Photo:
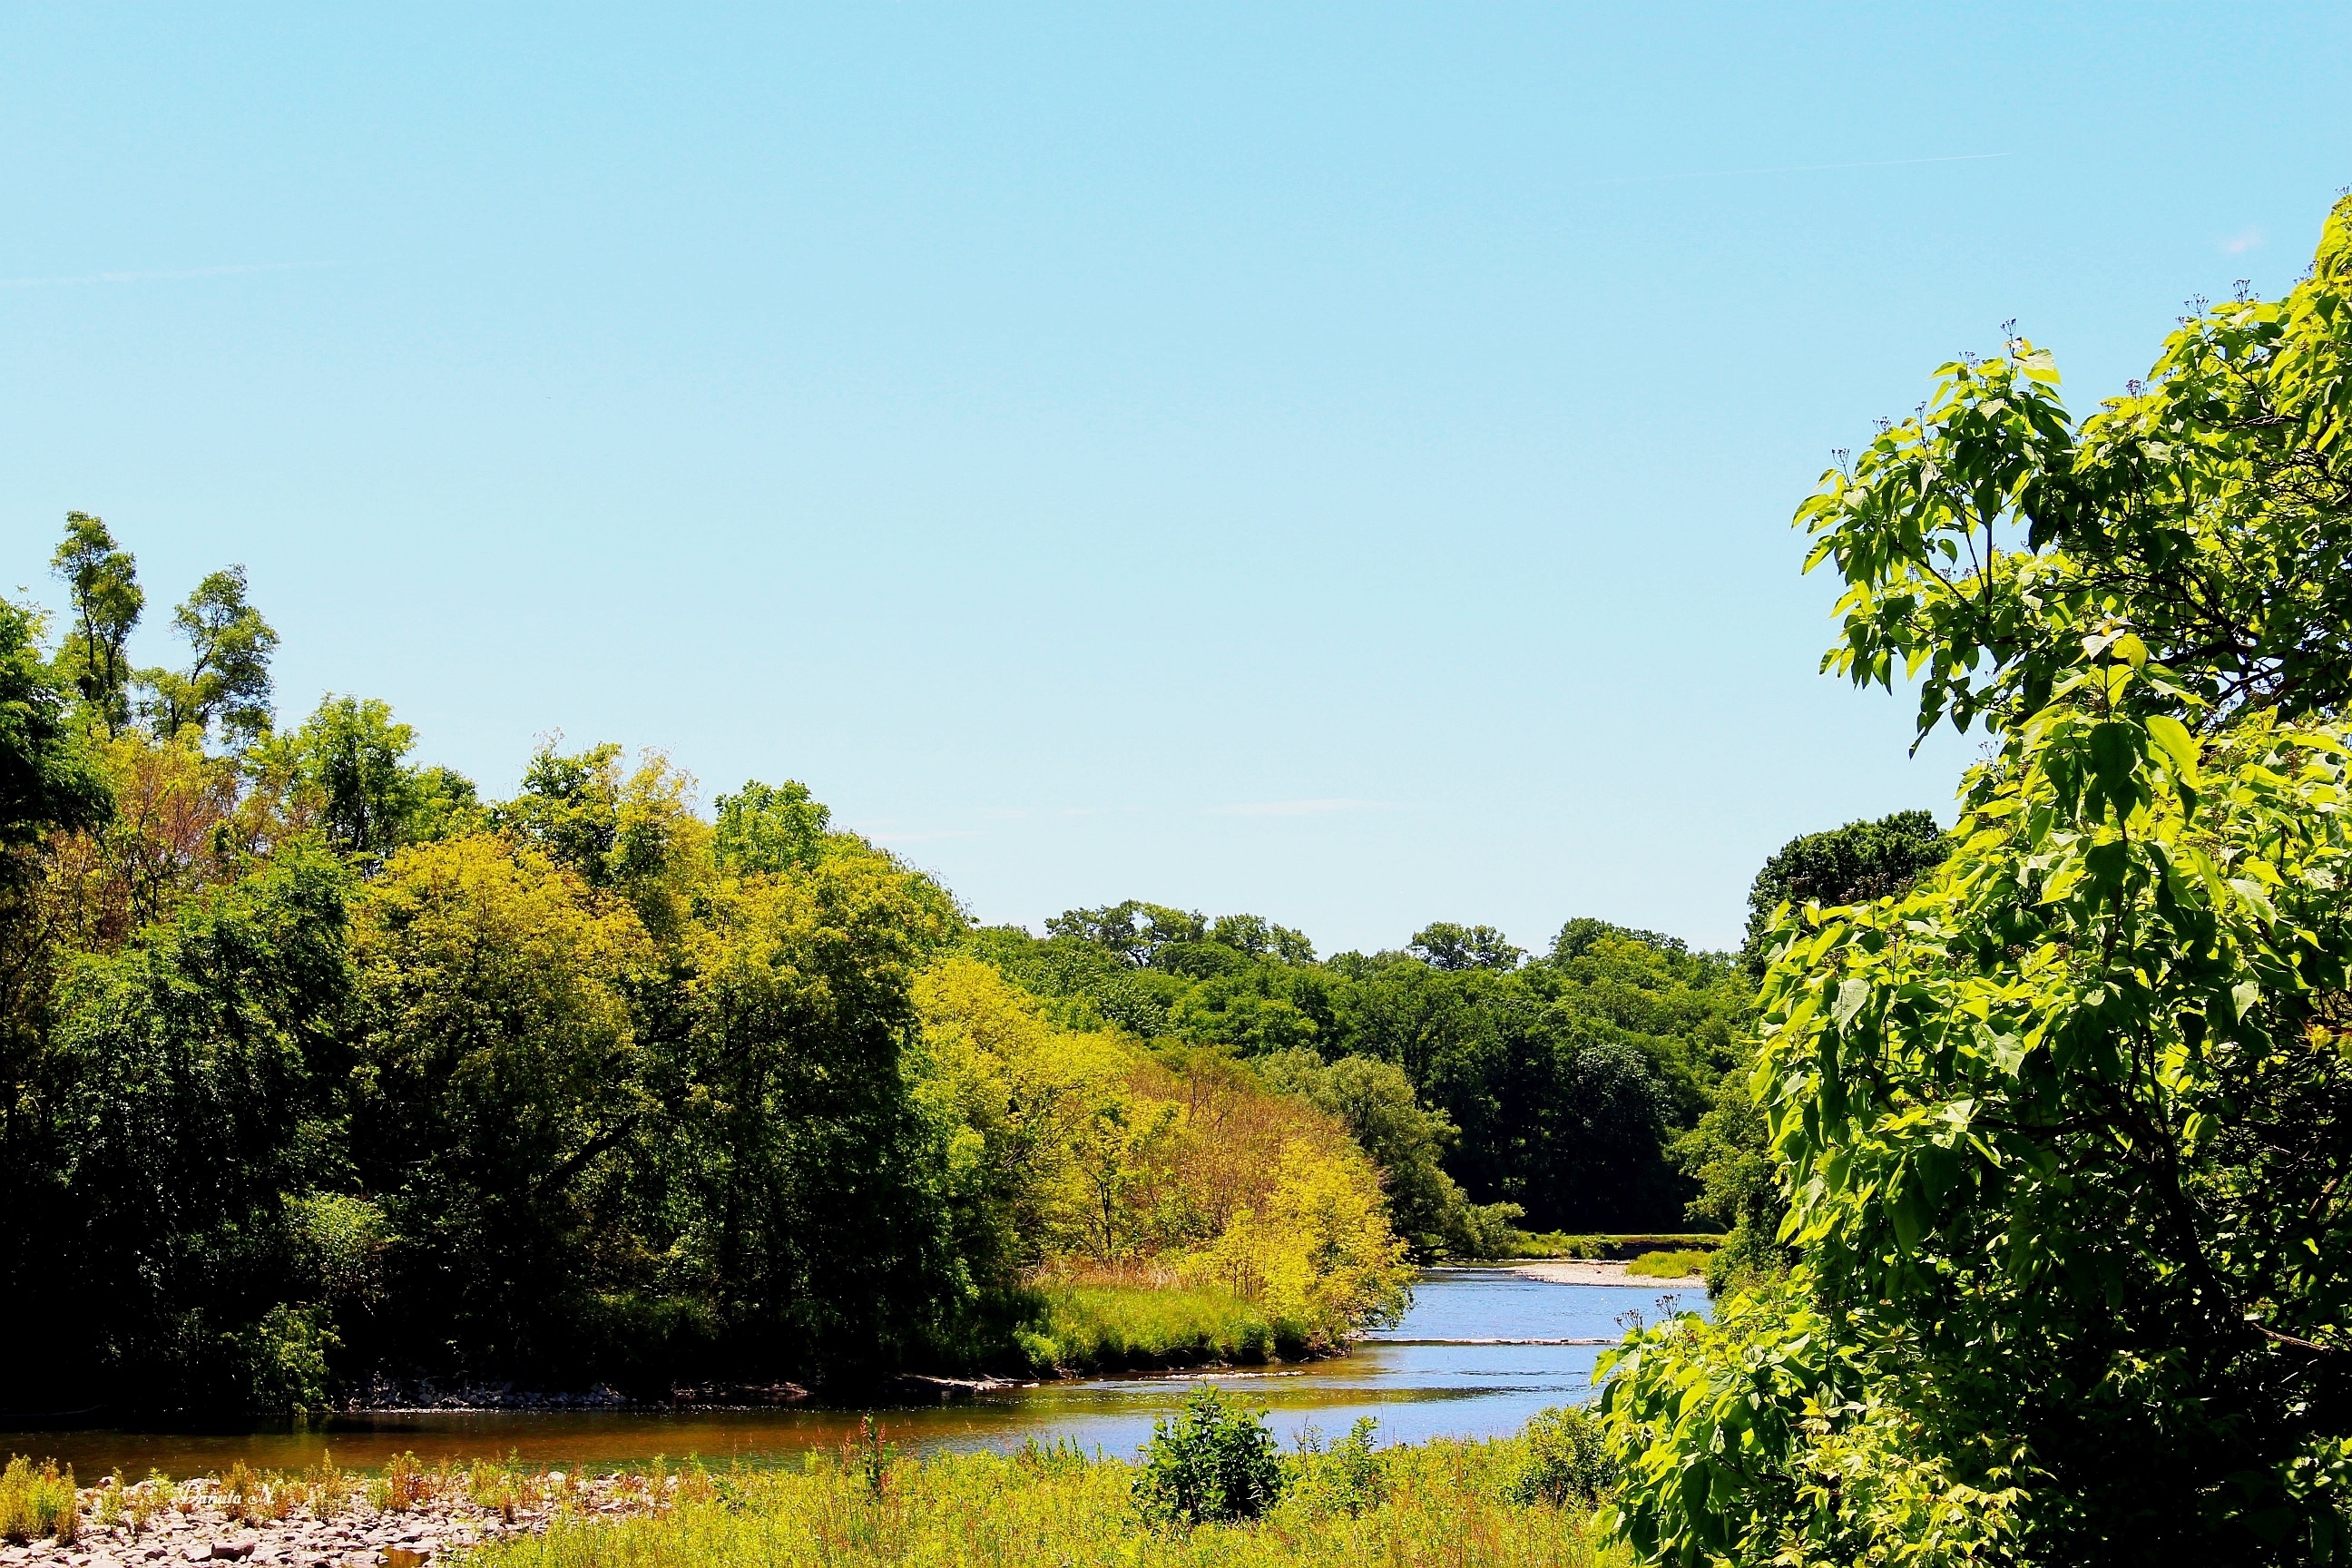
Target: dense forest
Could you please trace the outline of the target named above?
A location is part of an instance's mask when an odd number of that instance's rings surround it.
[[[802,784],[749,783],[702,805],[694,780],[657,752],[542,744],[504,801],[417,757],[417,738],[379,700],[330,695],[297,723],[278,722],[269,667],[277,638],[236,567],[208,575],[172,614],[183,665],[140,668],[128,651],[146,608],[135,561],[98,517],[72,513],[51,563],[68,608],[0,605],[5,842],[0,892],[0,1290],[16,1333],[53,1350],[10,1382],[9,1403],[36,1410],[117,1402],[283,1409],[420,1377],[656,1391],[719,1380],[863,1379],[896,1371],[1059,1365],[1051,1289],[1076,1280],[1221,1292],[1263,1315],[1292,1346],[1334,1342],[1398,1309],[1412,1262],[1512,1253],[1523,1230],[1737,1226],[1756,1205],[1756,1130],[1713,1114],[1742,1058],[1748,961],[1583,919],[1531,957],[1488,928],[1433,923],[1400,951],[1318,958],[1303,935],[1249,914],[1210,918],[1141,901],[1065,913],[1044,934],[975,926],[937,880],[849,832]],[[1932,846],[1934,823],[1917,813],[1871,832]],[[1803,874],[1853,880],[1835,854]]]

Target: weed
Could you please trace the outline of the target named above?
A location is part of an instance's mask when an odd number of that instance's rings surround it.
[[[380,1511],[404,1512],[413,1509],[429,1494],[430,1478],[412,1451],[392,1456],[382,1472],[368,1487],[369,1502]]]
[[[52,1459],[35,1470],[28,1457],[13,1456],[0,1473],[0,1536],[19,1546],[38,1536],[53,1536],[59,1545],[72,1544],[79,1537],[79,1515],[77,1493],[70,1468],[61,1471]]]
[[[944,1455],[895,1465],[890,1496],[874,1498],[864,1477],[826,1453],[805,1466],[727,1475],[719,1500],[625,1520],[566,1514],[546,1532],[475,1549],[467,1568],[765,1568],[788,1563],[837,1568],[905,1568],[908,1564],[987,1564],[991,1568],[1066,1568],[1071,1563],[1128,1568],[1631,1568],[1624,1548],[1606,1542],[1589,1516],[1507,1503],[1502,1493],[1524,1460],[1524,1444],[1509,1441],[1381,1448],[1386,1498],[1355,1514],[1325,1509],[1305,1486],[1290,1489],[1258,1520],[1174,1532],[1150,1526],[1136,1510],[1138,1467],[1115,1460],[1095,1463],[1062,1444],[1033,1453]]]
[[[844,1441],[842,1455],[842,1469],[862,1479],[870,1496],[880,1498],[889,1491],[891,1465],[896,1454],[895,1447],[887,1441],[887,1427],[877,1426],[870,1416],[862,1416],[857,1438]]]
[[[133,1489],[126,1504],[134,1533],[144,1531],[157,1510],[164,1505],[170,1496],[171,1479],[164,1472],[151,1468],[149,1477]]]
[[[324,1522],[346,1510],[352,1489],[350,1478],[336,1467],[330,1453],[322,1451],[319,1464],[306,1474],[309,1504],[313,1516]]]
[[[1627,1275],[1636,1277],[1671,1279],[1703,1275],[1713,1254],[1709,1249],[1679,1249],[1642,1253],[1626,1266]]]

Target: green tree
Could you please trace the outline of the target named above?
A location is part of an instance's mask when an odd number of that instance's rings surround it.
[[[1914,809],[1792,838],[1769,858],[1752,881],[1748,901],[1748,918],[1741,956],[1754,976],[1760,979],[1769,957],[1765,941],[1780,904],[1840,906],[1901,893],[1944,858],[1950,847],[1930,812]]]
[[[329,696],[297,731],[282,739],[279,747],[296,776],[319,793],[321,826],[329,842],[344,854],[381,857],[414,840],[433,800],[433,783],[404,762],[415,742],[413,728],[393,720],[391,708],[381,700]]]
[[[1612,1365],[1605,1405],[1631,1471],[1620,1507],[1634,1543],[1667,1562],[2000,1558],[2046,1563],[2342,1562],[2352,1486],[2352,1064],[2343,998],[2352,988],[2352,836],[2345,825],[2352,630],[2339,563],[2352,492],[2341,465],[2352,372],[2352,198],[2331,213],[2312,276],[2275,304],[2246,298],[2197,312],[2168,341],[2149,380],[2077,424],[2057,401],[2050,356],[2018,340],[2000,361],[1948,364],[1922,416],[1889,429],[1799,514],[1847,581],[1843,637],[1829,661],[1862,682],[1923,671],[1922,724],[1987,722],[2000,749],[1969,775],[1951,856],[1903,897],[1785,917],[1760,1001],[1762,1049],[1753,1080],[1791,1197],[1796,1273],[1711,1328],[1675,1321],[1640,1333]]]
[[[568,1336],[587,1295],[581,1265],[595,1232],[586,1194],[603,1162],[616,1161],[653,1111],[632,993],[653,963],[651,942],[626,902],[599,896],[578,877],[530,847],[478,836],[395,853],[357,904],[352,947],[360,1017],[352,1127],[362,1189],[380,1194],[392,1227],[404,1241],[386,1258],[398,1317],[380,1326],[376,1349],[449,1371],[446,1345],[457,1342],[474,1366],[513,1373],[559,1366],[577,1347]]]
[[[789,780],[782,786],[771,786],[755,780],[747,782],[738,793],[718,796],[713,849],[720,868],[740,873],[778,873],[812,865],[824,852],[830,823],[829,808],[813,799],[806,784]]]
[[[111,810],[111,795],[97,767],[69,729],[67,702],[42,660],[31,613],[0,599],[0,852],[23,849],[54,828],[88,828],[101,823]],[[13,859],[0,862],[21,870]]]
[[[1270,1088],[1297,1095],[1340,1121],[1383,1174],[1383,1186],[1395,1232],[1408,1241],[1419,1261],[1434,1261],[1449,1256],[1475,1256],[1481,1219],[1440,1162],[1458,1132],[1444,1113],[1421,1107],[1410,1080],[1394,1063],[1364,1058],[1347,1058],[1327,1064],[1310,1051],[1295,1048],[1259,1058],[1257,1068]],[[1496,1216],[1485,1216],[1490,1229]]]
[[[244,567],[234,565],[208,574],[173,613],[173,623],[193,655],[185,670],[150,669],[137,677],[150,693],[142,707],[159,739],[170,741],[188,730],[206,739],[216,730],[224,746],[236,751],[268,734],[272,721],[269,661],[279,637],[247,599],[247,586]]]
[[[1525,955],[1524,951],[1509,944],[1495,927],[1465,925],[1441,921],[1429,925],[1412,938],[1408,949],[1432,967],[1442,970],[1488,969],[1507,971],[1517,967]]]
[[[68,586],[72,602],[71,623],[57,656],[58,668],[80,698],[89,724],[111,739],[128,726],[131,718],[130,688],[135,674],[125,653],[128,637],[142,617],[145,597],[137,582],[134,556],[119,548],[100,518],[79,510],[67,514],[65,537],[52,557],[53,573]]]
[[[340,1175],[339,1136],[326,1091],[342,1068],[340,1043],[351,990],[344,940],[345,873],[332,857],[296,848],[242,881],[194,898],[115,953],[89,958],[68,972],[54,1027],[14,1100],[5,1131],[13,1188],[0,1211],[0,1301],[41,1320],[7,1326],[67,1353],[26,1360],[12,1395],[37,1404],[64,1394],[147,1403],[244,1405],[252,1380],[241,1358],[252,1327],[304,1289],[291,1273],[281,1195]]]

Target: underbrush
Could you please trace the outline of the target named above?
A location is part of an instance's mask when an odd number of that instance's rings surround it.
[[[1628,1264],[1626,1272],[1631,1276],[1648,1278],[1670,1279],[1701,1276],[1706,1272],[1712,1255],[1712,1250],[1690,1248],[1645,1252],[1635,1258]]]
[[[1307,1325],[1267,1315],[1234,1294],[1214,1289],[1112,1284],[1059,1285],[1042,1291],[1042,1312],[1035,1325],[1018,1331],[1017,1343],[1034,1372],[1087,1372],[1297,1359],[1322,1348],[1325,1342]]]
[[[1631,1560],[1605,1539],[1592,1509],[1570,1489],[1565,1507],[1523,1484],[1532,1461],[1523,1439],[1373,1450],[1361,1432],[1330,1449],[1283,1456],[1280,1494],[1253,1518],[1188,1523],[1142,1496],[1140,1467],[1091,1459],[1069,1447],[866,1463],[863,1456],[814,1457],[802,1470],[733,1475],[715,1502],[681,1504],[662,1516],[610,1522],[567,1517],[543,1535],[479,1550],[469,1556],[470,1568],[897,1568],[902,1564],[986,1563],[1009,1568],[1150,1568],[1215,1564],[1249,1568],[1353,1568],[1370,1563],[1391,1568],[1618,1568]]]

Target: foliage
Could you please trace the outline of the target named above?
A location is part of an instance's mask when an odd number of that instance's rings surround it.
[[[1373,1416],[1358,1417],[1347,1436],[1323,1450],[1318,1435],[1311,1426],[1300,1436],[1298,1456],[1293,1464],[1292,1488],[1310,1498],[1318,1510],[1358,1516],[1384,1503],[1390,1494],[1390,1469],[1375,1441],[1378,1423]]]
[[[1005,928],[977,932],[972,946],[1073,1028],[1114,1025],[1149,1038],[1216,1047],[1270,1060],[1304,1049],[1330,1063],[1354,1058],[1391,1063],[1403,1072],[1419,1105],[1456,1130],[1449,1139],[1428,1123],[1443,1173],[1463,1191],[1458,1206],[1431,1182],[1416,1138],[1390,1145],[1387,1167],[1400,1221],[1424,1256],[1496,1254],[1507,1205],[1543,1226],[1654,1224],[1677,1219],[1687,1188],[1666,1157],[1672,1136],[1696,1116],[1735,1054],[1733,1028],[1748,988],[1729,960],[1688,952],[1678,941],[1589,921],[1570,921],[1547,958],[1526,964],[1466,928],[1431,926],[1425,953],[1342,954],[1318,964],[1301,943],[1247,950],[1255,917],[1205,918],[1134,901],[1059,916],[1044,941]]]
[[[813,799],[806,786],[793,780],[772,787],[753,780],[734,795],[717,797],[713,850],[720,868],[741,874],[778,873],[812,864],[824,852],[830,818],[829,808]]]
[[[389,706],[380,700],[328,696],[300,728],[273,743],[268,762],[281,767],[297,784],[315,793],[318,826],[331,846],[346,855],[380,858],[415,843],[464,836],[488,826],[471,782],[447,769],[413,767],[404,761],[416,744],[412,727],[394,720]]]
[[[1624,1479],[1617,1495],[1616,1529],[1646,1561],[1693,1568],[1715,1564],[2011,1562],[2019,1490],[2010,1483],[2013,1458],[1992,1435],[1948,1431],[1942,1444],[1895,1402],[1801,1285],[1777,1279],[1723,1301],[1713,1322],[1685,1313],[1637,1330],[1601,1360],[1601,1420]]]
[[[1998,363],[1949,364],[1922,417],[1889,429],[1800,513],[1849,584],[1833,666],[1864,681],[1921,670],[1921,723],[1987,721],[2000,750],[1969,775],[1951,856],[1906,894],[1843,908],[1785,908],[1774,921],[1754,1085],[1791,1203],[1784,1231],[1802,1259],[1789,1282],[1735,1300],[1711,1329],[1685,1320],[1636,1336],[1604,1396],[1633,1474],[1623,1503],[1631,1539],[1670,1561],[1904,1553],[1925,1560],[2334,1562],[2347,1556],[2352,1396],[2344,1326],[2352,1293],[2352,1069],[2343,1017],[2352,922],[2345,900],[2347,698],[2341,456],[2352,339],[2352,199],[2332,213],[2312,277],[2277,304],[2242,299],[2185,319],[2147,384],[2077,426],[2057,402],[2049,356],[2019,340]]]
[[[1793,838],[1769,858],[1751,883],[1746,936],[1741,956],[1753,976],[1760,980],[1766,965],[1768,939],[1776,910],[1784,902],[1799,908],[1810,903],[1829,907],[1868,902],[1899,894],[1941,862],[1951,847],[1931,813],[1915,809]]]
[[[191,661],[184,672],[158,668],[140,672],[136,679],[150,693],[139,705],[159,740],[171,741],[189,732],[200,742],[216,730],[227,749],[237,750],[267,734],[271,721],[269,661],[278,637],[247,599],[247,584],[243,567],[234,565],[208,574],[174,611],[173,625],[190,648]]]
[[[1259,1058],[1257,1070],[1271,1087],[1304,1099],[1341,1122],[1380,1171],[1392,1224],[1420,1260],[1500,1255],[1487,1250],[1507,1237],[1515,1213],[1506,1216],[1473,1205],[1442,1166],[1442,1159],[1459,1133],[1444,1113],[1423,1109],[1401,1067],[1376,1058],[1348,1057],[1328,1064],[1310,1051],[1297,1047]]]
[[[1697,1275],[1708,1269],[1717,1250],[1707,1247],[1643,1252],[1628,1262],[1626,1272],[1632,1277],[1671,1279]]]
[[[89,828],[105,820],[112,804],[105,782],[69,731],[64,700],[39,658],[32,616],[16,605],[0,600],[0,857],[32,845],[52,828]]]
[[[1286,1480],[1272,1433],[1264,1426],[1261,1414],[1239,1406],[1213,1387],[1196,1387],[1175,1417],[1156,1420],[1135,1484],[1136,1505],[1141,1517],[1158,1527],[1184,1529],[1206,1522],[1254,1521],[1278,1501]]]
[[[1563,1507],[1572,1503],[1590,1507],[1606,1496],[1617,1482],[1618,1471],[1600,1423],[1584,1409],[1558,1405],[1538,1413],[1521,1432],[1524,1460],[1505,1493],[1514,1502]]]
[[[61,1472],[53,1461],[47,1461],[37,1470],[26,1456],[12,1456],[0,1474],[0,1538],[19,1545],[37,1537],[51,1536],[60,1547],[73,1544],[79,1535],[79,1514],[75,1484],[70,1468]]]
[[[587,1517],[562,1521],[550,1531],[483,1549],[484,1568],[774,1564],[866,1568],[911,1563],[984,1563],[1013,1568],[1057,1568],[1066,1563],[1133,1563],[1139,1568],[1320,1568],[1378,1563],[1414,1568],[1595,1568],[1625,1561],[1621,1552],[1593,1541],[1583,1519],[1567,1511],[1507,1502],[1501,1493],[1522,1462],[1519,1443],[1490,1444],[1440,1443],[1368,1455],[1381,1479],[1380,1498],[1351,1508],[1349,1495],[1319,1483],[1332,1457],[1303,1455],[1283,1462],[1298,1479],[1257,1521],[1170,1531],[1147,1525],[1134,1507],[1135,1468],[1045,1448],[1012,1455],[943,1455],[892,1467],[889,1489],[879,1496],[856,1474],[824,1457],[803,1468],[721,1478],[722,1501],[684,1504],[658,1516],[614,1522]]]

